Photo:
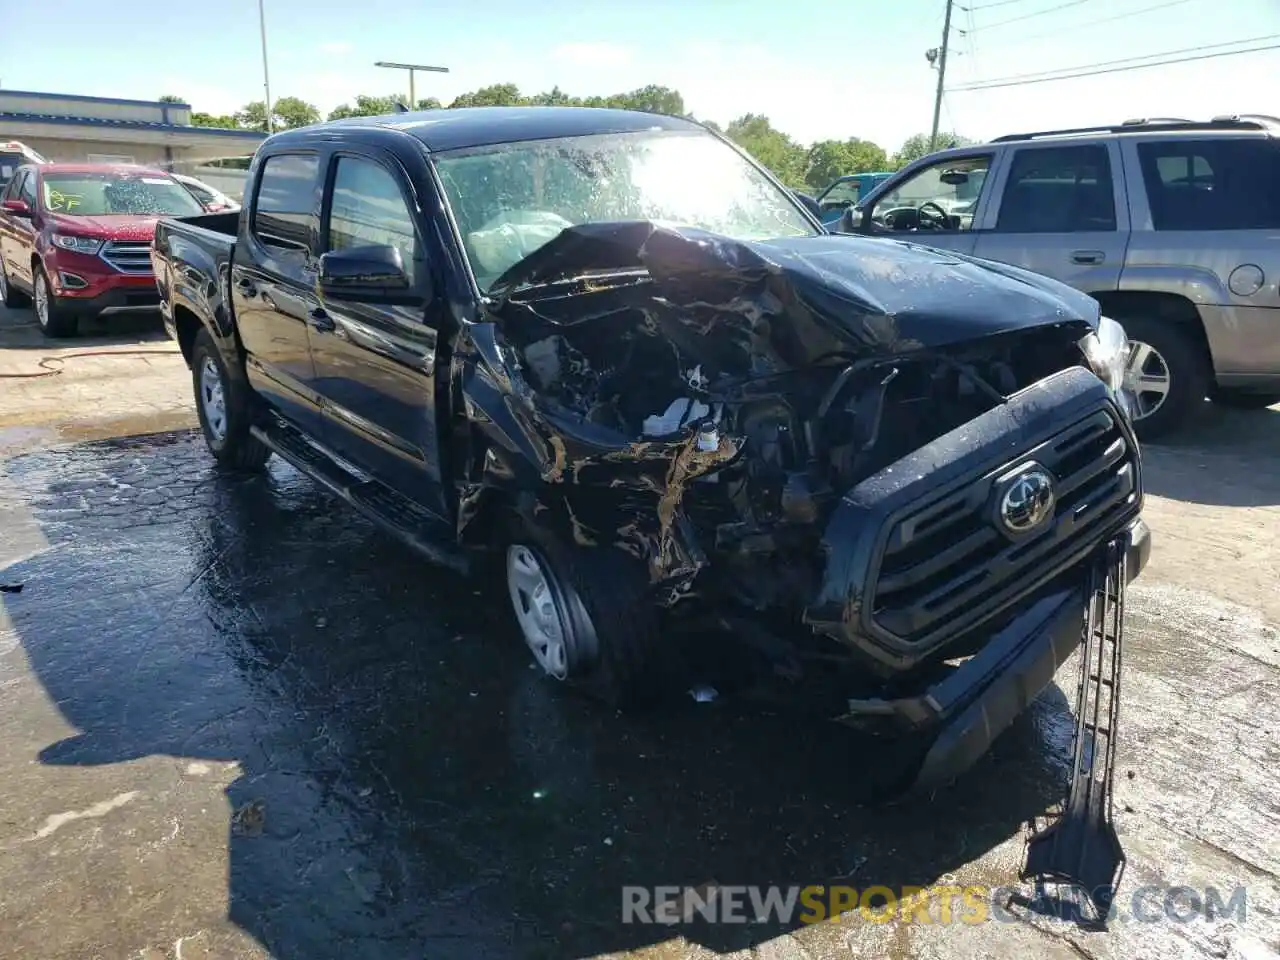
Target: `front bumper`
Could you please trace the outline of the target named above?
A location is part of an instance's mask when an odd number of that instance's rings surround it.
[[[948,676],[913,698],[860,703],[863,713],[892,714],[917,727],[938,727],[938,732],[915,777],[913,789],[926,789],[942,784],[966,770],[988,750],[994,740],[1051,682],[1057,670],[1080,645],[1087,586],[1083,577],[1079,585],[1049,593],[1011,621],[976,654]],[[1151,546],[1150,528],[1138,517],[1118,536],[1126,556],[1126,580],[1135,579],[1148,562]]]
[[[125,273],[110,267],[99,257],[62,250],[50,250],[44,254],[44,266],[60,307],[80,315],[93,315],[105,312],[125,310],[155,310],[160,303],[154,276],[150,273]]]

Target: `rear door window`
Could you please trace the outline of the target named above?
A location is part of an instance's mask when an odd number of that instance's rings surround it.
[[[266,158],[260,175],[251,228],[254,236],[260,243],[279,252],[310,252],[318,215],[316,207],[316,183],[319,164],[316,155],[280,154]]]
[[[1013,233],[1062,233],[1116,231],[1116,217],[1112,177],[1107,149],[1104,145],[1081,145],[1058,148],[1023,148],[1016,151],[1005,186],[996,226],[997,231]]]
[[[1190,231],[1280,229],[1280,143],[1268,138],[1234,138],[1217,140],[1152,141],[1139,143],[1137,147],[1154,228],[1158,231]]]

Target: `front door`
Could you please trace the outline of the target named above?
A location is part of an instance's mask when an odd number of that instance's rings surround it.
[[[247,360],[248,374],[253,387],[287,418],[315,437],[323,431],[310,348],[309,325],[320,305],[315,291],[317,238],[319,221],[319,157],[313,153],[280,153],[264,157],[250,213],[249,228],[237,243],[230,274],[230,295]]]
[[[35,188],[36,174],[34,169],[19,169],[14,178],[3,193],[6,198],[21,199],[28,204],[29,216],[4,213],[0,227],[0,253],[8,280],[19,288],[30,292],[33,284],[31,261],[35,246],[35,219],[38,215]]]
[[[992,152],[977,152],[970,154],[954,155],[919,168],[869,201],[860,211],[862,231],[878,235],[886,235],[964,254],[973,254],[977,227],[981,222],[989,193],[988,184],[993,158]]]
[[[1102,143],[1061,146],[1030,145],[1018,147],[996,185],[1000,199],[991,228],[977,233],[976,256],[1020,266],[1066,283],[1088,294],[1114,290],[1118,287],[1129,235],[1128,209],[1112,171],[1120,168],[1116,143]]]
[[[327,322],[311,334],[317,381],[328,424],[328,442],[335,450],[397,491],[444,517],[435,405],[438,327],[429,297],[429,266],[422,230],[414,213],[419,207],[410,179],[390,155],[350,155],[338,153],[330,160],[320,249],[325,252],[370,245],[391,245],[400,249],[411,289],[419,294],[412,304],[371,304],[329,297],[321,305]]]

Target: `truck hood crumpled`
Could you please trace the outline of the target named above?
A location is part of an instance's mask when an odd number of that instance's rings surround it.
[[[494,284],[489,295],[499,299],[533,287],[598,272],[642,268],[673,302],[720,303],[729,313],[750,310],[779,313],[802,329],[816,325],[843,342],[842,347],[875,355],[938,347],[1035,326],[1083,321],[1096,327],[1100,307],[1093,298],[1057,281],[1020,268],[895,239],[846,235],[825,235],[745,242],[700,230],[643,220],[584,224],[566,230],[507,270]]]

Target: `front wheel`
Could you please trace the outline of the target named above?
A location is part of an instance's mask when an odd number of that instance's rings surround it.
[[[559,543],[552,535],[520,526],[507,542],[504,560],[507,587],[517,625],[538,666],[552,678],[569,683],[613,705],[630,707],[660,694],[670,669],[661,637],[658,612],[647,595],[643,567],[627,556],[602,548],[586,548]]]
[[[42,267],[36,267],[34,285],[34,303],[37,320],[42,332],[50,338],[66,338],[76,335],[78,328],[78,317],[66,309],[52,292],[46,275]]]
[[[1177,323],[1142,318],[1120,319],[1131,343],[1124,385],[1135,397],[1134,430],[1143,441],[1163,438],[1192,423],[1203,410],[1211,385],[1211,375],[1207,358],[1201,346],[1186,327]]]
[[[198,418],[208,448],[219,463],[234,470],[257,471],[263,467],[270,455],[271,450],[251,433],[252,392],[242,371],[230,369],[208,331],[202,329],[196,337],[192,357],[192,373]]]

